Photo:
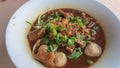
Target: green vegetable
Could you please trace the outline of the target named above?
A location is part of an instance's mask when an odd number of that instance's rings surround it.
[[[55,24],[47,23],[44,27],[47,31],[49,33],[50,36],[55,37],[55,36],[58,37],[59,36],[58,32],[59,30],[65,30],[65,28],[63,26],[60,26],[60,25],[54,25]],[[58,38],[56,41],[58,43]],[[62,40],[65,41],[65,40]],[[56,35],[57,35],[57,36]],[[59,40],[60,40],[60,39]]]
[[[87,35],[86,38],[87,40],[91,40],[92,39],[91,35]]]
[[[62,15],[57,12],[55,12],[55,17],[57,18],[61,16]]]
[[[62,41],[66,42],[68,38],[67,36],[63,36],[62,39]]]
[[[63,30],[65,30],[67,29],[62,26],[58,25],[56,26],[56,30],[61,30],[59,31]]]
[[[74,22],[78,23],[78,24],[80,27],[83,26],[85,27],[86,25],[83,23],[82,18],[77,16],[78,17],[68,17],[68,20],[72,23],[76,23]]]
[[[74,45],[76,38],[74,37],[70,37],[68,40],[67,44],[69,45],[67,46],[74,46]]]
[[[77,17],[76,20],[76,21],[81,28],[82,26],[85,27],[86,27],[86,26],[85,22],[84,24],[81,17]]]
[[[28,21],[24,21],[27,23],[32,26],[32,24]]]
[[[47,51],[49,52],[53,52],[57,50],[58,46],[55,44],[52,44],[48,45]]]
[[[41,19],[44,19],[46,16],[46,14],[45,14],[41,16]]]
[[[70,17],[70,22],[72,23],[76,22],[75,21],[74,17]]]
[[[50,44],[47,49],[48,52],[53,52],[54,49],[53,48]]]
[[[71,54],[67,57],[70,59],[77,59],[78,58],[83,54],[80,47],[79,48],[75,48],[75,49],[72,54]]]
[[[50,21],[55,22],[59,20],[59,18],[55,18]]]
[[[90,43],[90,41],[80,41],[85,45],[91,44]]]
[[[96,31],[92,29],[91,28],[92,36],[96,35]]]
[[[79,58],[80,54],[80,52],[74,52],[76,53],[72,53],[69,57],[69,59],[75,59]]]
[[[91,60],[87,60],[88,65],[93,65],[95,63]]]
[[[75,36],[81,40],[85,39],[84,38],[82,35],[78,34]]]
[[[84,21],[84,23],[82,24],[86,25],[90,22],[88,21]]]
[[[98,30],[99,28],[96,24],[93,28],[94,30]]]
[[[39,20],[38,25],[44,25],[46,23],[42,20]]]
[[[38,23],[33,27],[36,29],[38,29],[42,27],[45,23],[39,16],[38,21]]]
[[[78,24],[79,26],[83,26],[83,25],[80,21]]]
[[[61,34],[57,34],[55,40],[55,41],[59,46],[60,42],[66,42],[68,38],[67,36],[62,36]]]
[[[44,29],[47,30],[49,32],[50,31],[50,27],[51,25],[52,24],[48,23],[42,27],[46,28]]]
[[[82,18],[80,17],[75,17],[75,21],[79,23],[83,23],[82,20]]]
[[[54,22],[58,21],[61,15],[62,14],[60,14],[57,12],[53,13],[52,14],[48,16],[49,20],[54,21]]]
[[[69,19],[71,23],[79,22],[82,23],[82,21],[81,17],[68,17],[68,19]]]
[[[58,45],[59,45],[61,41],[60,37],[62,36],[59,34],[57,34],[55,40]]]
[[[75,17],[75,21],[80,25],[78,26],[83,26],[82,18],[80,17]]]
[[[74,41],[70,39],[68,39],[68,44],[69,46],[73,46],[74,45]]]
[[[55,37],[57,34],[57,32],[56,27],[58,27],[50,23],[47,23],[44,27],[47,31],[51,37]]]
[[[42,27],[43,26],[38,25],[34,25],[36,26],[32,26],[36,29],[38,29]]]
[[[67,18],[67,21],[71,22],[71,17],[69,15]]]
[[[39,26],[43,26],[45,24],[44,20],[44,16],[46,15],[41,15],[43,16],[39,16],[37,25]]]
[[[56,29],[57,26],[52,24],[50,24],[50,30]]]
[[[56,29],[52,29],[54,30],[51,30],[49,35],[53,37],[54,37],[58,34],[57,33]]]

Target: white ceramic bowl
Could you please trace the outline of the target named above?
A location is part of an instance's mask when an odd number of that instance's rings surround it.
[[[32,58],[32,57],[28,43],[27,38],[27,34],[31,26],[24,22],[27,20],[31,22],[34,22],[38,15],[49,10],[59,8],[73,8],[85,11],[86,12],[95,18],[100,23],[104,30],[106,38],[106,48],[104,53],[103,54],[103,55],[96,64],[91,67],[94,68],[120,68],[120,22],[116,16],[107,8],[101,4],[94,0],[32,0],[26,3],[20,8],[16,11],[16,12],[11,18],[8,25],[6,32],[6,46],[9,54],[12,60],[16,66],[16,67],[21,68],[44,68],[44,66]]]

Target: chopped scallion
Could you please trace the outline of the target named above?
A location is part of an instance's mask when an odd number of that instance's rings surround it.
[[[100,28],[98,26],[94,26],[93,28],[94,30],[98,30]]]
[[[74,46],[74,45],[76,38],[74,37],[70,37],[68,40],[67,44],[69,45],[67,46]]]
[[[67,36],[63,36],[62,39],[62,41],[66,42],[68,38]]]
[[[78,58],[83,54],[80,47],[79,48],[75,48],[75,49],[72,54],[71,54],[67,57],[70,59],[77,59]]]
[[[88,65],[90,65],[90,66],[94,64],[95,63],[91,60],[87,60]]]
[[[75,36],[81,40],[85,39],[84,38],[82,35],[78,34]]]
[[[48,45],[47,51],[49,52],[53,52],[57,50],[58,46],[55,44],[50,44],[52,45]]]
[[[24,21],[27,23],[32,26],[32,24],[28,21]]]

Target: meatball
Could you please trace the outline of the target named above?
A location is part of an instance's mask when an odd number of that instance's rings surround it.
[[[61,67],[65,65],[67,61],[67,59],[66,55],[62,52],[56,52],[55,55],[55,61],[54,59],[55,63],[56,68],[57,67]]]
[[[86,46],[85,50],[85,54],[88,56],[93,57],[100,56],[102,52],[102,50],[100,46],[98,44],[94,43],[91,42],[88,46]]]

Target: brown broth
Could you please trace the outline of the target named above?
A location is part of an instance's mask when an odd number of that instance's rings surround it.
[[[60,68],[88,68],[89,66],[87,63],[87,61],[88,59],[93,61],[94,63],[98,61],[98,58],[99,60],[102,55],[98,57],[90,57],[86,56],[83,52],[83,55],[77,59],[76,60],[72,60],[68,59],[66,65]],[[102,50],[102,54],[103,54],[105,47],[105,37],[104,32],[102,28],[98,22],[96,22],[96,20],[91,16],[86,13],[88,15],[85,15],[94,19],[92,19],[97,25],[98,27],[99,25],[99,29],[97,31],[96,38],[95,39],[97,40],[92,41],[98,44],[98,46],[99,44]],[[74,16],[81,16],[81,14],[83,11],[72,9],[64,8],[66,9],[61,9],[65,12],[70,12],[74,14]],[[62,47],[58,49],[58,51],[62,51],[63,52],[68,56],[69,53],[64,49]],[[30,47],[32,49],[35,42],[36,41],[29,41]],[[37,22],[38,21],[35,21],[33,26],[31,28],[30,31],[34,30],[33,29],[33,27]],[[56,10],[48,11],[50,12],[59,10],[57,9]],[[47,12],[44,14],[49,14]]]

